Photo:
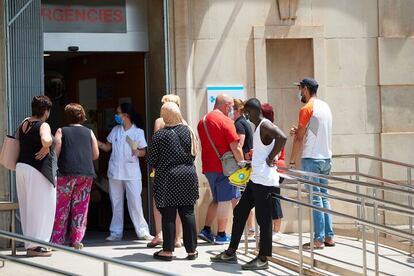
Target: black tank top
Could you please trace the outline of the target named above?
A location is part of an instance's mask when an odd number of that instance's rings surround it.
[[[68,126],[62,128],[62,143],[61,152],[58,161],[58,171],[60,176],[81,176],[79,175],[88,176],[95,176],[95,174],[92,157],[92,153],[91,130],[82,126]]]
[[[39,171],[41,171],[42,164],[44,159],[42,160],[36,160],[35,155],[42,147],[40,135],[40,128],[43,122],[39,121],[28,122],[28,128],[30,128],[28,132],[24,133],[21,126],[19,130],[20,152],[18,160],[18,163],[24,163],[29,165],[33,167]]]

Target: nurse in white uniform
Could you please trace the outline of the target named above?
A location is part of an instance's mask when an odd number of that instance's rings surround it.
[[[115,116],[115,120],[118,125],[113,128],[107,138],[107,142],[105,143],[98,141],[99,148],[107,152],[112,151],[109,162],[108,170],[109,186],[109,191],[112,207],[113,215],[110,227],[110,235],[105,239],[108,241],[116,241],[121,240],[123,235],[124,199],[124,192],[126,192],[127,203],[130,216],[139,239],[151,240],[152,236],[150,235],[148,226],[143,214],[141,194],[142,188],[142,177],[138,157],[145,157],[147,144],[145,138],[144,131],[137,127],[137,116],[131,104],[124,103],[117,107],[117,113]]]

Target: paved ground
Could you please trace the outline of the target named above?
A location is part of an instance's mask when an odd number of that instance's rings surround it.
[[[239,265],[212,264],[209,260],[211,256],[224,250],[227,246],[211,245],[200,241],[198,249],[200,257],[194,261],[188,261],[184,259],[186,255],[184,248],[177,249],[176,254],[177,258],[172,262],[163,262],[154,260],[151,254],[160,249],[150,249],[146,247],[146,242],[134,240],[131,236],[124,241],[116,243],[101,243],[102,236],[89,237],[84,250],[90,252],[141,265],[145,267],[155,267],[166,272],[170,272],[180,275],[226,275],[230,274],[239,275],[297,275],[297,273],[275,264],[271,264],[271,268],[266,271],[254,272],[242,271]],[[315,252],[315,259],[354,271],[358,273],[362,271],[362,256],[361,243],[355,239],[338,237],[336,248],[327,248]],[[23,252],[19,252],[22,260],[50,266],[81,275],[103,275],[103,265],[96,261],[78,257],[61,252],[54,252],[53,258],[26,258],[22,256]],[[379,260],[381,275],[414,275],[414,260],[400,251],[381,245],[380,250],[381,255]],[[33,275],[53,275],[7,261],[4,267],[0,269],[0,275],[4,276]],[[275,245],[277,251],[279,247],[291,252],[297,252],[297,245],[298,239],[297,235],[284,235],[283,240]],[[143,275],[143,273],[115,266],[109,266],[109,275]],[[368,264],[370,269],[369,274],[373,275],[374,260],[373,255],[374,248],[371,242],[368,246]],[[239,257],[240,265],[253,258],[253,254],[243,255],[245,245],[241,243]],[[251,248],[255,247],[253,239],[249,244]],[[0,254],[10,254],[7,250]],[[309,256],[308,252],[303,256]],[[305,236],[304,242],[308,241]]]

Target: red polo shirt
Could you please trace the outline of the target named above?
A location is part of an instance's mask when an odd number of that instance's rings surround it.
[[[216,147],[221,155],[231,150],[230,144],[234,142],[238,142],[239,138],[235,128],[234,121],[227,117],[220,110],[213,110],[206,115],[206,122],[209,133]],[[197,128],[201,145],[202,173],[210,172],[223,172],[221,163],[209,141],[205,131],[202,118],[198,124]]]

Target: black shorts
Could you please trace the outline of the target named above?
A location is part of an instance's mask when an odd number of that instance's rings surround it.
[[[283,213],[281,203],[279,198],[275,196],[272,196],[272,219],[279,219],[283,218]],[[274,189],[274,193],[277,195],[280,195],[280,189],[279,187],[275,187]]]

